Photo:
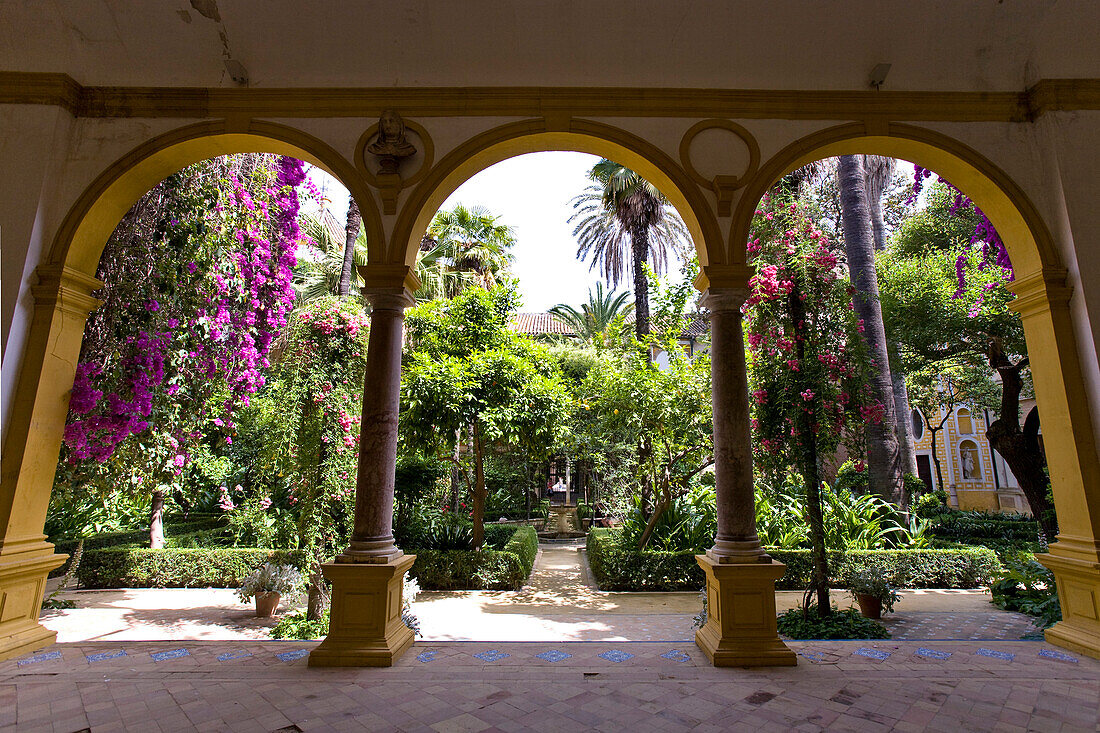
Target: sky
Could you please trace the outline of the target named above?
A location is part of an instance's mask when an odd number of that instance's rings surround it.
[[[481,205],[500,217],[499,221],[514,228],[517,243],[514,249],[513,273],[518,277],[523,304],[521,310],[529,312],[544,311],[561,302],[577,306],[588,301],[588,292],[599,280],[597,273],[588,271],[588,263],[576,260],[576,245],[568,219],[573,212],[570,201],[590,183],[586,174],[599,159],[595,156],[570,152],[542,152],[518,156],[498,163],[478,173],[457,189],[444,203],[443,208],[450,208],[459,203],[469,206]],[[318,169],[311,169],[310,176],[331,201],[330,206],[335,217],[342,222],[347,209],[347,192],[337,181]]]

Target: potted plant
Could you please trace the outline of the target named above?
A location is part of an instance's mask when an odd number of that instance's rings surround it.
[[[849,593],[857,602],[864,617],[872,619],[880,619],[883,612],[892,612],[894,604],[900,600],[900,596],[888,583],[884,572],[877,568],[865,568],[852,575],[849,581]]]
[[[283,595],[291,593],[300,586],[302,579],[301,575],[293,566],[265,563],[246,578],[243,584],[238,590],[238,595],[244,603],[255,597],[256,617],[271,617],[277,608]]]

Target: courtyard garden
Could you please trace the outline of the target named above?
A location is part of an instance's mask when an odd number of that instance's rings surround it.
[[[785,175],[760,201],[748,250],[755,273],[743,310],[751,410],[756,529],[768,555],[787,566],[776,588],[805,594],[781,619],[780,632],[796,638],[881,638],[888,630],[863,614],[834,605],[847,592],[890,613],[901,589],[990,589],[993,603],[1049,626],[1060,618],[1052,576],[1034,558],[1058,531],[1035,422],[1020,420],[1031,388],[1019,317],[1009,310],[1011,265],[989,221],[950,183],[883,159],[848,156]],[[238,589],[244,602],[275,600],[275,637],[310,638],[326,633],[329,590],[320,568],[348,546],[354,523],[361,406],[371,325],[356,267],[366,263],[368,246],[353,199],[339,212],[301,161],[264,154],[206,160],[171,176],[143,197],[116,228],[100,263],[102,305],[88,321],[46,528],[51,541],[72,559],[54,573],[66,589]],[[535,334],[516,328],[526,291],[514,271],[517,232],[487,208],[454,204],[436,214],[420,246],[415,272],[423,284],[405,318],[392,530],[397,547],[417,558],[405,581],[407,601],[420,592],[517,592],[529,585],[540,553],[566,533],[582,537],[584,572],[599,592],[698,592],[705,577],[695,558],[713,545],[718,530],[710,362],[705,326],[698,342],[684,337],[709,314],[693,285],[699,271],[684,224],[662,193],[624,166],[600,159],[571,203],[574,243],[561,243],[601,276],[585,303],[561,303],[548,310],[563,328]],[[1022,514],[960,510],[942,474],[935,425],[961,406],[994,412],[984,436],[1009,466],[1029,506]],[[929,425],[937,476],[917,477],[914,421]],[[45,605],[61,609],[73,596],[55,592]],[[415,603],[406,610],[406,623],[417,626]]]

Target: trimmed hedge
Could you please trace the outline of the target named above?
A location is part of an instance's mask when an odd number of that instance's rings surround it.
[[[836,587],[844,587],[853,572],[868,567],[882,568],[892,586],[904,588],[969,588],[987,585],[1002,569],[995,552],[984,547],[942,550],[907,550],[829,551],[829,562],[832,573],[831,583]],[[611,529],[594,529],[589,532],[586,547],[589,565],[600,589],[611,591],[655,591],[696,590],[704,585],[705,576],[695,559],[695,552],[639,551],[621,545]],[[776,560],[787,565],[786,574],[775,584],[778,590],[800,590],[808,587],[811,567],[810,550],[769,548],[768,553]]]
[[[147,546],[149,539],[149,528],[100,533],[84,538],[84,551],[121,547],[130,545]],[[169,517],[164,520],[166,541],[174,536],[227,527],[227,518],[223,515],[216,515],[184,520],[180,517]],[[55,544],[55,552],[69,554],[74,550],[80,539],[66,538],[50,539]]]
[[[87,588],[206,587],[232,588],[240,586],[245,578],[256,568],[266,562],[292,565],[301,570],[305,568],[305,558],[301,552],[255,548],[183,549],[111,548],[85,551],[77,573],[80,583]]]
[[[480,550],[407,550],[417,558],[410,572],[423,590],[518,590],[530,575],[538,549],[538,540],[534,527],[486,526],[486,547]],[[506,532],[508,538],[501,542]]]
[[[942,514],[933,520],[931,531],[934,537],[974,544],[984,544],[983,540],[1015,540],[1036,542],[1039,530],[1038,522],[1028,519],[979,518],[960,513],[958,515],[950,514]]]

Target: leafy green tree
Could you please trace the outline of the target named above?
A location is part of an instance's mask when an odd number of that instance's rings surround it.
[[[569,326],[577,336],[580,342],[587,345],[604,345],[607,331],[617,321],[621,323],[633,308],[633,303],[629,302],[630,292],[616,293],[612,291],[605,291],[603,283],[597,283],[594,294],[590,288],[588,302],[579,308],[566,304],[559,304],[551,308],[549,312],[555,315]]]
[[[774,479],[794,467],[803,479],[813,565],[810,591],[816,595],[819,615],[830,615],[828,575],[819,467],[845,440],[857,453],[865,424],[881,421],[884,408],[869,388],[869,359],[852,304],[852,290],[844,278],[836,248],[817,227],[790,190],[779,185],[763,197],[754,220],[748,249],[756,270],[746,308],[747,338],[751,354],[752,417],[757,463]]]
[[[485,457],[492,444],[523,450],[532,460],[549,455],[551,449],[560,443],[566,430],[570,396],[555,362],[545,348],[510,331],[507,325],[519,302],[515,292],[501,286],[490,291],[474,286],[452,300],[435,300],[412,309],[407,316],[408,342],[402,384],[401,439],[405,445],[429,454],[450,455],[456,433],[468,427],[473,437],[473,547],[478,550],[484,542]]]
[[[606,359],[590,372],[581,387],[577,429],[578,441],[587,444],[590,450],[603,451],[608,442],[644,449],[627,452],[637,485],[656,487],[656,503],[638,540],[638,549],[645,549],[664,513],[691,488],[692,480],[713,463],[713,452],[710,386],[710,361],[704,356],[690,360],[675,346],[667,369],[661,369],[646,358],[648,347],[637,345],[614,359]]]
[[[987,263],[982,242],[970,242],[974,232],[966,218],[977,216],[958,206],[953,193],[942,184],[934,185],[927,209],[904,223],[898,237],[896,249],[878,257],[884,319],[897,340],[901,365],[906,372],[937,372],[958,364],[997,373],[1000,384],[998,416],[987,428],[986,436],[1016,477],[1032,511],[1048,537],[1056,535],[1056,525],[1047,491],[1045,460],[1038,438],[1039,424],[1035,418],[1020,425],[1020,397],[1029,387],[1028,359],[1021,318],[1007,307],[1014,296],[1006,287],[1003,269]],[[958,239],[944,239],[945,232]]]
[[[660,274],[668,267],[669,253],[681,250],[688,238],[685,225],[666,198],[654,185],[623,165],[602,158],[590,171],[589,176],[593,183],[571,201],[575,212],[568,221],[575,224],[573,234],[578,242],[577,258],[583,260],[591,257],[590,270],[599,266],[610,287],[617,288],[622,279],[628,263],[632,271],[636,317],[635,332],[640,341],[649,333],[649,299],[646,266],[651,260],[654,271]]]

